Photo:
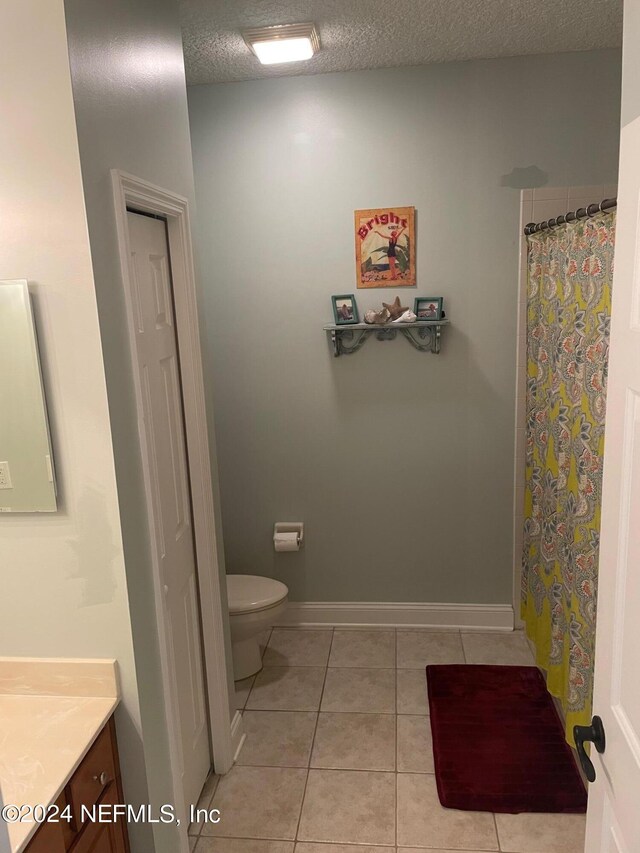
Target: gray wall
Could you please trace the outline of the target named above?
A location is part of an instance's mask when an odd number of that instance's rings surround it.
[[[181,194],[193,202],[193,178],[181,36],[176,0],[116,0],[106,3],[95,0],[65,0],[74,101],[111,420],[119,503],[139,686],[149,784],[154,803],[170,802],[168,745],[164,717],[157,633],[148,538],[145,534],[144,493],[130,359],[128,353],[127,325],[114,221],[110,169],[117,168]],[[178,849],[171,837],[173,829],[161,826],[155,830],[157,851]],[[230,694],[233,698],[232,669],[229,661]],[[215,454],[211,466],[217,483]],[[224,572],[223,554],[219,564]]]
[[[616,181],[619,128],[620,54],[610,51],[440,65],[192,87],[189,98],[200,230],[200,249],[214,383],[227,571],[272,575],[289,584],[292,600],[357,600],[510,603],[519,188],[534,185],[585,185]],[[355,292],[361,312],[398,294],[411,307],[415,295],[443,295],[450,322],[439,357],[414,351],[405,341],[371,342],[354,356],[332,359],[322,325],[331,320],[330,294],[354,291],[353,209],[408,204],[417,206],[418,288]],[[305,520],[308,546],[299,554],[274,555],[271,541],[274,520]]]

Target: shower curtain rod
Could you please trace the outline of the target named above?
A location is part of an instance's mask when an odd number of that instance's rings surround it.
[[[604,199],[600,204],[592,204],[585,208],[583,207],[551,219],[537,223],[528,223],[524,229],[524,234],[529,235],[540,231],[549,229],[555,226],[574,221],[578,219],[590,217],[602,212],[615,208],[617,204],[617,198]]]

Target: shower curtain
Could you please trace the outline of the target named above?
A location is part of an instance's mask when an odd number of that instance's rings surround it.
[[[525,510],[521,612],[528,635],[537,647],[537,663],[546,671],[548,690],[561,701],[566,717],[566,739],[573,745],[573,725],[590,723],[594,656],[599,539],[608,346],[615,225],[615,211],[564,225],[528,236],[527,364]]]

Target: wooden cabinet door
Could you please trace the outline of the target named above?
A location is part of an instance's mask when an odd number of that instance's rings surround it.
[[[65,839],[63,831],[63,827],[61,823],[44,823],[37,831],[33,838],[28,845],[28,853],[65,853],[66,849]]]
[[[75,844],[72,848],[73,853],[127,853],[128,849],[125,839],[125,833],[123,825],[120,821],[115,823],[88,823],[78,837]],[[112,782],[101,801],[102,804],[115,805],[118,801],[117,786]]]
[[[115,747],[115,732],[111,723],[106,725],[83,760],[71,779],[68,787],[77,830],[82,829],[82,806],[90,808],[100,800],[108,785],[115,781],[117,774],[116,763],[114,755]]]

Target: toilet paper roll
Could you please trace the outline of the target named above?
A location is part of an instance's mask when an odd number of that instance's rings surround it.
[[[279,532],[274,535],[274,546],[276,552],[290,552],[299,550],[298,532]]]

